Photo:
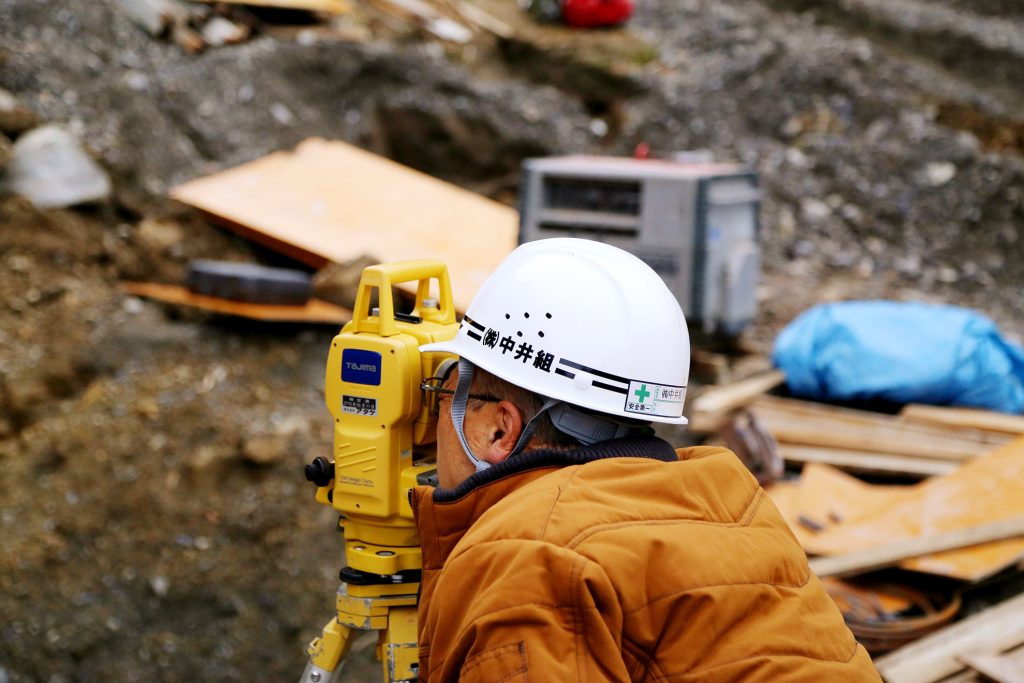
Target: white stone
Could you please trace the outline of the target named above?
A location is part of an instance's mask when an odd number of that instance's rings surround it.
[[[279,102],[274,102],[270,108],[270,112],[273,118],[280,124],[285,126],[290,125],[294,122],[294,116],[290,110],[283,104]]]
[[[951,284],[956,282],[960,279],[958,271],[956,269],[949,266],[942,266],[938,272],[938,278],[942,283]]]
[[[813,221],[823,220],[832,214],[832,210],[830,206],[824,202],[811,198],[806,198],[800,201],[800,208],[802,216],[807,219]]]
[[[609,128],[607,123],[603,119],[597,118],[592,118],[589,123],[589,128],[592,134],[598,137],[604,137],[608,132]]]
[[[4,191],[24,196],[40,208],[65,207],[106,199],[111,193],[111,182],[108,175],[83,149],[73,135],[57,125],[48,125],[33,130],[21,136],[13,146],[11,161],[2,185]]]
[[[210,45],[216,47],[226,44],[238,42],[245,39],[247,32],[245,28],[223,17],[215,16],[208,21],[202,28],[201,33],[204,40]]]
[[[156,595],[160,597],[165,597],[169,591],[170,583],[166,577],[158,575],[149,580],[151,588]]]
[[[954,178],[957,172],[955,164],[948,162],[934,162],[926,165],[925,170],[925,176],[928,184],[934,187],[939,187],[946,184]]]
[[[129,70],[124,77],[125,81],[129,88],[137,92],[145,91],[150,86],[150,79],[145,73],[135,70]]]

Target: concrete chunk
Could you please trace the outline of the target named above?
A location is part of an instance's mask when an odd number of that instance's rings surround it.
[[[4,192],[22,195],[41,208],[66,207],[105,199],[111,194],[111,182],[108,175],[83,149],[74,136],[60,126],[48,125],[34,130],[20,137],[13,146],[12,157],[0,187]]]

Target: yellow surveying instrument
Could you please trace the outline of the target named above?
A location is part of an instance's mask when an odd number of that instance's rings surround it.
[[[335,616],[308,647],[309,662],[301,679],[303,683],[331,683],[338,680],[355,631],[379,631],[377,656],[382,662],[385,681],[412,681],[418,678],[416,607],[422,564],[420,544],[409,501],[409,490],[418,483],[433,483],[436,472],[433,453],[417,452],[417,447],[428,446],[436,440],[436,422],[420,390],[424,379],[433,377],[450,354],[420,353],[419,345],[452,338],[458,329],[447,268],[442,262],[425,260],[379,265],[364,269],[359,285],[352,319],[332,341],[326,367],[325,401],[335,423],[332,461],[320,456],[306,466],[305,477],[317,485],[316,501],[340,511],[339,525],[344,532],[346,566],[341,569]],[[417,281],[415,306],[409,314],[395,312],[392,285]],[[370,309],[375,289],[379,307]],[[430,297],[434,282],[438,297]]]

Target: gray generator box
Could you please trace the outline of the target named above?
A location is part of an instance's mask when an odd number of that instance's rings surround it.
[[[706,333],[738,334],[752,319],[756,310],[756,288],[760,273],[759,222],[760,195],[756,174],[736,164],[700,163],[593,156],[568,156],[525,160],[520,199],[520,243],[554,237],[580,237],[608,243],[633,253],[660,274],[677,298],[691,327],[697,326]]]

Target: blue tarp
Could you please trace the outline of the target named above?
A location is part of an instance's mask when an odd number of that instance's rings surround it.
[[[1024,413],[1024,350],[1004,340],[991,320],[971,310],[950,306],[880,301],[864,301],[819,305],[805,312],[784,329],[776,341],[773,362],[786,373],[789,389],[795,395],[824,400],[877,400],[977,407],[1011,413]]]

